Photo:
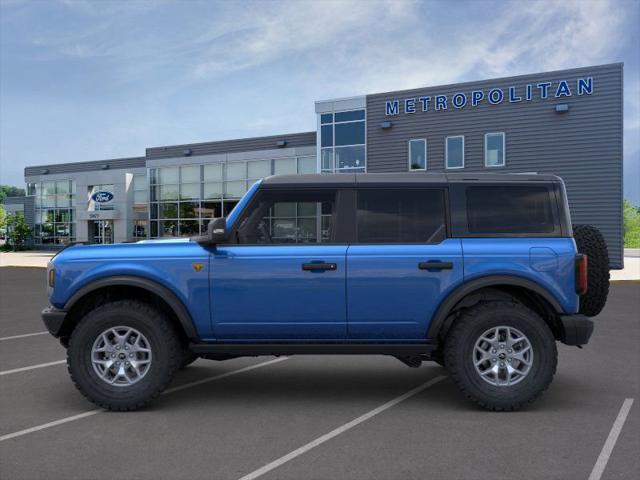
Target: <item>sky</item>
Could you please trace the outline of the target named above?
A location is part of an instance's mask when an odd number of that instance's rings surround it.
[[[0,183],[24,186],[24,166],[141,156],[147,147],[316,130],[315,100],[617,62],[624,62],[624,142],[625,196],[640,205],[640,0],[488,1],[332,0],[316,1],[190,1],[0,0]]]

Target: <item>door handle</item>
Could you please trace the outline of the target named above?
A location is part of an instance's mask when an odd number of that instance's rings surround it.
[[[307,271],[315,271],[336,270],[337,268],[337,263],[306,263],[302,265],[302,270]]]
[[[417,267],[422,270],[434,270],[453,269],[453,262],[428,261],[426,262],[420,262]]]

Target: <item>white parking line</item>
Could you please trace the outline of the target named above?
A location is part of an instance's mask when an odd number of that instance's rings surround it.
[[[601,477],[606,467],[616,442],[626,420],[634,400],[633,398],[627,398],[624,401],[616,419],[612,427],[599,456],[589,477],[589,480],[599,480]]]
[[[409,391],[402,395],[393,399],[386,403],[343,425],[295,450],[264,466],[240,478],[239,480],[253,480],[301,455],[314,448],[343,433],[390,408],[430,387],[446,378],[446,376],[438,376]]]
[[[107,411],[103,409],[96,409],[67,417],[29,428],[0,436],[0,442],[25,435],[42,430],[105,412]],[[252,365],[236,370],[217,375],[169,389],[163,392],[163,395],[172,393],[203,384],[242,373],[286,360],[289,357],[280,357],[275,359]]]
[[[58,361],[50,362],[41,364],[33,365],[4,371],[0,371],[0,376],[7,375],[20,372],[27,371],[35,369],[47,367],[61,364],[66,363],[66,360],[60,360]]]
[[[25,334],[10,336],[4,337],[0,337],[0,341],[11,340],[40,335],[48,334],[50,332],[46,331],[41,331],[43,332],[38,332]]]
[[[84,418],[97,414],[103,411],[102,409],[96,409],[79,414],[73,416],[67,417],[47,423],[1,436],[0,437],[0,441],[4,441],[13,438],[21,436],[38,431],[52,427]]]

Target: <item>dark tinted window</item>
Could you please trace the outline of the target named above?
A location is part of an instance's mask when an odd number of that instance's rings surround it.
[[[321,147],[329,147],[333,146],[333,124],[327,125],[321,125]]]
[[[353,123],[335,124],[335,146],[346,145],[365,144],[365,126],[364,122],[351,122]]]
[[[554,220],[551,205],[551,198],[547,188],[540,186],[479,186],[466,188],[467,219],[469,232],[486,234],[499,233],[552,233],[555,229]]]
[[[364,110],[358,110],[356,111],[339,112],[335,114],[335,122],[341,122],[359,120],[364,120],[365,116]]]
[[[329,113],[331,114],[322,114],[321,117],[321,124],[332,123],[333,121],[333,114]]]
[[[446,237],[445,220],[444,193],[442,189],[385,189],[383,190],[360,190],[357,194],[357,230],[359,243],[432,243],[441,241]]]
[[[333,233],[336,191],[320,191],[318,192],[263,192],[260,196],[258,202],[241,222],[239,230],[239,240],[241,244],[254,244],[325,243],[332,242]]]

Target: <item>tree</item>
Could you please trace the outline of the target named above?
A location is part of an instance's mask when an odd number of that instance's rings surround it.
[[[14,186],[6,185],[0,185],[0,203],[4,203],[5,198],[13,196],[25,196],[25,190]]]
[[[623,204],[624,220],[624,244],[625,248],[640,248],[640,208],[636,206],[633,206],[629,200],[625,199]]]
[[[7,215],[7,236],[9,245],[15,250],[22,250],[25,248],[27,240],[31,234],[31,227],[26,223],[23,212],[15,212],[17,213]]]
[[[4,229],[6,225],[6,214],[3,206],[1,204],[0,206],[0,230],[4,230]]]

